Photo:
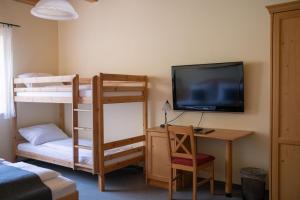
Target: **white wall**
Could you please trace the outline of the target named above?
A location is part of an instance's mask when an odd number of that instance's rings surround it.
[[[14,28],[13,35],[14,44],[13,48],[14,56],[14,68],[15,74],[18,74],[26,72],[47,72],[57,74],[58,70],[58,27],[56,22],[41,20],[30,15],[31,6],[10,0],[0,0],[0,21],[17,24],[21,26],[21,28]],[[44,105],[38,104],[24,103],[18,107],[19,127],[45,122],[56,121],[57,119],[57,107],[52,105]],[[10,160],[12,159],[12,128],[10,120],[5,120],[0,117],[0,157]]]

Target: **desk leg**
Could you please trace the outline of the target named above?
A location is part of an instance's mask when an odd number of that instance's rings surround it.
[[[225,193],[227,197],[232,197],[232,141],[227,141],[226,146],[226,167],[225,165],[226,173],[226,178],[225,189]]]

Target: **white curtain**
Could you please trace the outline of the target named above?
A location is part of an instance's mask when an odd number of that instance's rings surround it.
[[[15,116],[15,111],[13,97],[13,63],[12,42],[12,27],[7,25],[0,25],[0,115],[3,115],[6,120]]]

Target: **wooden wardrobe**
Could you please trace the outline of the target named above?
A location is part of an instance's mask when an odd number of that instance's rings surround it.
[[[271,69],[272,91],[271,126],[271,174],[270,178],[271,182],[271,190],[270,195],[272,200],[300,200],[300,0],[295,2],[285,3],[267,7],[271,15],[271,32],[272,36],[271,49],[271,61],[272,65]]]

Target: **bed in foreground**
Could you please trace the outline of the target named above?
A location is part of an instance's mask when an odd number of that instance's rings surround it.
[[[0,160],[0,200],[9,200],[13,199],[24,200],[36,200],[40,199],[47,200],[78,200],[78,194],[75,182],[60,175],[59,173],[52,170],[35,166],[24,162],[12,163],[6,161]]]

